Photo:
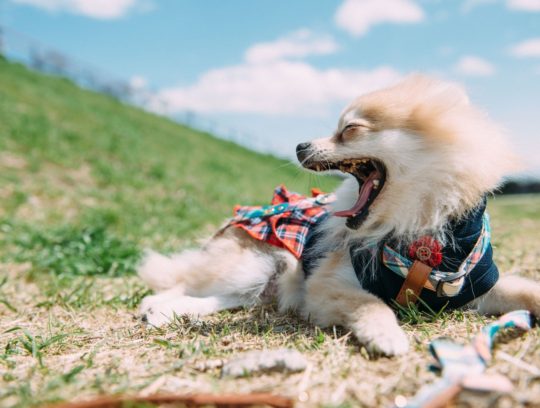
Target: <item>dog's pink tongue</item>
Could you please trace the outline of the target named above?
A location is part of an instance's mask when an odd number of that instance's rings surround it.
[[[338,211],[333,214],[334,216],[343,217],[348,217],[357,215],[363,208],[367,203],[374,186],[373,181],[375,179],[378,177],[378,172],[372,172],[369,176],[363,183],[359,193],[359,197],[357,201],[353,207],[347,210]]]

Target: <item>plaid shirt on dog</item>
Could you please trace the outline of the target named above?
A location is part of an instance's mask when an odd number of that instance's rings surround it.
[[[271,205],[267,206],[235,206],[234,211],[235,217],[231,220],[230,225],[243,229],[251,236],[256,239],[288,250],[297,258],[301,257],[310,227],[314,225],[322,218],[329,214],[328,204],[335,200],[334,194],[324,194],[317,189],[312,189],[312,197],[307,197],[287,190],[282,184],[275,189]]]

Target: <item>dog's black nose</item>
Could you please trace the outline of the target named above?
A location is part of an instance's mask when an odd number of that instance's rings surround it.
[[[311,143],[307,142],[309,143],[301,143],[297,145],[296,149],[296,153],[298,161],[302,164],[303,164],[310,153],[311,147]]]

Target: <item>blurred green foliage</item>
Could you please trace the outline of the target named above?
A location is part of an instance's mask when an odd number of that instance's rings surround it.
[[[331,191],[337,182],[334,178],[309,176],[294,164],[269,155],[261,154],[122,103],[109,97],[81,89],[68,80],[35,73],[20,65],[0,60],[0,185],[2,189],[0,208],[0,261],[32,262],[34,271],[49,271],[57,274],[114,276],[131,272],[142,247],[150,246],[160,250],[171,251],[186,245],[202,234],[208,234],[230,215],[235,204],[266,204],[271,199],[273,188],[282,182],[294,190],[307,193],[312,186]]]

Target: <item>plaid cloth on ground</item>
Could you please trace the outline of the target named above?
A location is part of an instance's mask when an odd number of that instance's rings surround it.
[[[506,377],[495,374],[488,374],[484,372],[492,358],[492,350],[495,337],[501,330],[516,328],[526,332],[532,328],[532,320],[530,312],[526,310],[517,310],[503,315],[497,320],[483,327],[470,344],[464,345],[459,344],[449,339],[442,338],[433,340],[430,345],[430,350],[437,361],[431,368],[441,372],[442,378],[431,384],[422,387],[416,395],[409,401],[400,401],[399,407],[414,408],[445,406],[449,405],[451,400],[463,389],[482,391],[507,392],[511,390],[512,384]]]
[[[235,206],[234,211],[235,217],[230,221],[230,225],[243,229],[251,236],[256,239],[290,251],[297,258],[301,257],[309,230],[318,221],[329,213],[328,204],[335,200],[334,194],[325,194],[317,189],[312,189],[312,197],[307,197],[287,190],[282,184],[275,189],[271,205],[267,206]]]

